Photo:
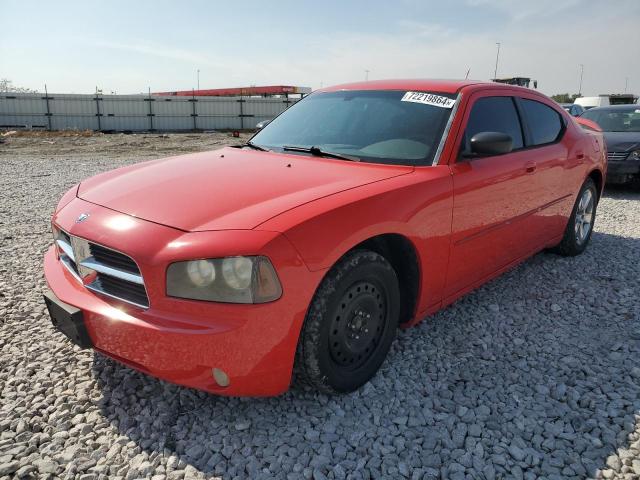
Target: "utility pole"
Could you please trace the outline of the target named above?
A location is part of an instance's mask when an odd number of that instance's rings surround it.
[[[497,79],[497,75],[499,56],[501,43],[500,42],[496,42],[497,48],[496,60],[494,74],[494,79]]]
[[[46,110],[47,110],[46,114],[48,122],[48,130],[51,131],[52,129],[52,118],[51,120],[52,113],[51,115],[49,100],[47,85],[45,83],[45,90]]]
[[[578,96],[580,97],[581,95],[581,93],[583,81],[584,66],[583,64],[579,64],[581,70],[580,73],[580,79]]]
[[[200,74],[200,69],[197,69],[197,89],[200,90],[200,78],[199,80]]]
[[[625,77],[625,87],[624,91],[625,95],[627,93],[628,83],[629,78],[627,77]]]
[[[368,81],[369,75],[370,70],[369,72],[369,70],[365,70],[365,81]]]

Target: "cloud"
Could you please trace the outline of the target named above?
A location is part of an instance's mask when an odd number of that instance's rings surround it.
[[[170,37],[146,35],[142,40],[138,31],[90,44],[86,37],[67,42],[74,47],[61,56],[45,45],[18,55],[22,46],[0,47],[0,57],[23,75],[11,73],[14,82],[28,86],[46,72],[48,82],[59,91],[92,91],[96,85],[123,93],[145,91],[148,84],[156,91],[189,89],[195,86],[196,69],[201,69],[201,86],[210,88],[254,84],[294,84],[314,87],[363,80],[368,69],[370,79],[395,78],[462,78],[470,68],[470,78],[483,80],[493,77],[497,42],[501,42],[498,75],[503,76],[529,76],[537,80],[543,93],[577,92],[579,80],[579,63],[585,66],[583,93],[592,94],[623,91],[626,76],[629,80],[629,91],[640,91],[640,46],[636,34],[640,8],[639,0],[620,0],[614,9],[600,2],[569,0],[541,0],[524,3],[505,0],[465,0],[435,14],[405,0],[405,6],[397,15],[389,17],[384,29],[374,28],[365,23],[330,25],[320,30],[302,20],[294,34],[285,27],[272,33],[268,21],[229,47],[218,37],[201,34],[196,43],[178,30]],[[86,44],[95,63],[86,62]],[[55,57],[55,63],[47,62],[48,56]]]
[[[442,25],[437,23],[416,21],[417,20],[400,20],[398,23],[398,27],[406,34],[429,38],[437,38],[441,39],[444,37],[450,37],[458,32],[456,29]]]
[[[526,2],[507,0],[465,0],[468,6],[476,7],[491,8],[506,14],[512,20],[518,22],[538,17],[556,17],[564,13],[570,12],[580,8],[581,0],[537,0]],[[581,5],[585,5],[584,0]]]
[[[184,49],[160,45],[153,45],[141,42],[140,44],[136,42],[129,44],[107,41],[94,42],[94,45],[98,48],[105,48],[119,50],[131,53],[162,58],[177,61],[205,65],[218,65],[218,63],[204,55],[190,49]]]
[[[546,93],[577,92],[579,81],[579,64],[585,64],[583,93],[592,95],[624,91],[625,78],[629,77],[629,91],[640,91],[640,64],[634,60],[640,57],[640,45],[635,39],[637,15],[619,16],[616,12],[602,11],[596,15],[585,5],[581,18],[574,14],[569,21],[565,15],[546,21],[532,21],[534,15],[547,15],[543,12],[527,11],[531,21],[516,20],[498,29],[455,30],[447,25],[409,20],[403,22],[399,33],[379,34],[347,34],[333,36],[324,46],[324,50],[307,55],[296,67],[304,73],[299,79],[317,88],[321,80],[324,85],[364,79],[365,69],[370,70],[369,79],[414,77],[431,78],[462,78],[470,67],[470,79],[488,79],[493,77],[496,51],[495,41],[501,42],[498,76],[528,76],[539,81],[540,90]],[[560,1],[557,9],[572,9],[573,1]],[[472,0],[503,4],[497,0]],[[523,18],[524,12],[513,12],[519,18]]]

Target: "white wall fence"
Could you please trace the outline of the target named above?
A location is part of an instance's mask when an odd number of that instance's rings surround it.
[[[70,129],[106,131],[192,131],[226,129],[235,130],[254,129],[257,122],[271,119],[297,101],[293,98],[225,97],[197,96],[193,97],[171,96],[118,95],[42,94],[9,93],[0,93],[0,128],[28,128],[50,130],[66,130]]]

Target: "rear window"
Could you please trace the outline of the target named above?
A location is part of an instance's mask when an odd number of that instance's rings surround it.
[[[526,99],[520,99],[532,137],[531,142],[532,145],[541,145],[555,142],[561,135],[563,128],[563,123],[560,115],[552,108],[540,102]]]

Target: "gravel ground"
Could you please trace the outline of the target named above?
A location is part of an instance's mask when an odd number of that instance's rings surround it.
[[[640,190],[610,190],[602,200],[592,244],[582,256],[569,259],[542,253],[410,330],[402,331],[379,375],[359,392],[347,396],[329,397],[298,389],[271,400],[221,398],[161,382],[72,345],[51,327],[40,296],[45,286],[41,264],[44,251],[50,243],[49,217],[60,195],[73,184],[90,175],[125,164],[172,153],[209,149],[234,140],[227,135],[119,135],[88,137],[12,137],[0,147],[1,202],[0,207],[0,478],[142,478],[169,479],[216,478],[365,479],[372,478],[449,479],[538,478],[640,478]]]

